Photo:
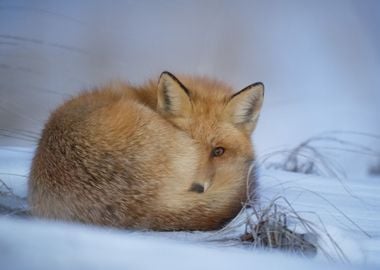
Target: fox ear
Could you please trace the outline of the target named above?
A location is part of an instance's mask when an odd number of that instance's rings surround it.
[[[191,106],[190,95],[188,89],[172,74],[166,71],[161,74],[159,81],[158,86],[157,108],[159,112],[170,115],[175,117],[179,117],[184,116],[191,110]]]
[[[241,129],[250,134],[254,131],[259,115],[262,106],[264,95],[264,85],[260,82],[250,85],[233,95],[228,103],[226,108],[227,118],[236,126]]]

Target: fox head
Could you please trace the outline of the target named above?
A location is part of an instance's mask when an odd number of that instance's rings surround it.
[[[183,204],[182,211],[187,211],[193,218],[199,211],[204,217],[205,226],[210,227],[210,222],[214,223],[216,228],[236,215],[240,210],[247,197],[248,175],[254,160],[254,151],[251,142],[251,135],[256,126],[263,101],[264,93],[264,87],[262,83],[254,83],[237,92],[233,91],[230,87],[218,81],[206,78],[192,77],[181,77],[177,78],[169,72],[163,72],[160,77],[157,89],[157,111],[177,128],[190,136],[197,146],[198,159],[195,178],[188,185],[186,192],[180,195],[177,199]],[[193,207],[188,208],[187,202],[193,202]],[[202,217],[197,217],[198,226]],[[182,208],[177,205],[176,209]]]

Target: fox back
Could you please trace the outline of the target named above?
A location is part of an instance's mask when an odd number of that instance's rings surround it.
[[[151,81],[139,87],[120,83],[108,85],[82,94],[66,102],[51,115],[42,133],[32,164],[29,182],[29,200],[32,214],[39,217],[127,228],[165,230],[216,230],[237,215],[247,198],[248,176],[254,160],[254,152],[251,140],[251,134],[255,128],[262,104],[264,89],[261,83],[253,84],[236,93],[226,84],[208,78],[183,76],[177,78],[169,72],[162,72],[158,83]],[[249,185],[254,186],[256,180],[251,178]]]

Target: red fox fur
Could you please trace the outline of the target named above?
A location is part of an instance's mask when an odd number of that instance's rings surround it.
[[[39,217],[127,228],[162,230],[207,230],[218,229],[238,213],[247,197],[247,176],[254,159],[254,153],[250,137],[256,125],[263,100],[264,89],[262,83],[255,83],[236,93],[226,84],[204,77],[176,77],[168,72],[162,72],[158,83],[151,81],[140,87],[119,83],[110,85],[84,93],[66,102],[52,114],[45,127],[33,160],[29,182],[29,200],[32,214]]]

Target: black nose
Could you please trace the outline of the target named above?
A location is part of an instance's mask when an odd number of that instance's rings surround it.
[[[204,186],[201,184],[197,183],[193,183],[190,188],[189,191],[199,193],[203,193],[204,191]]]

